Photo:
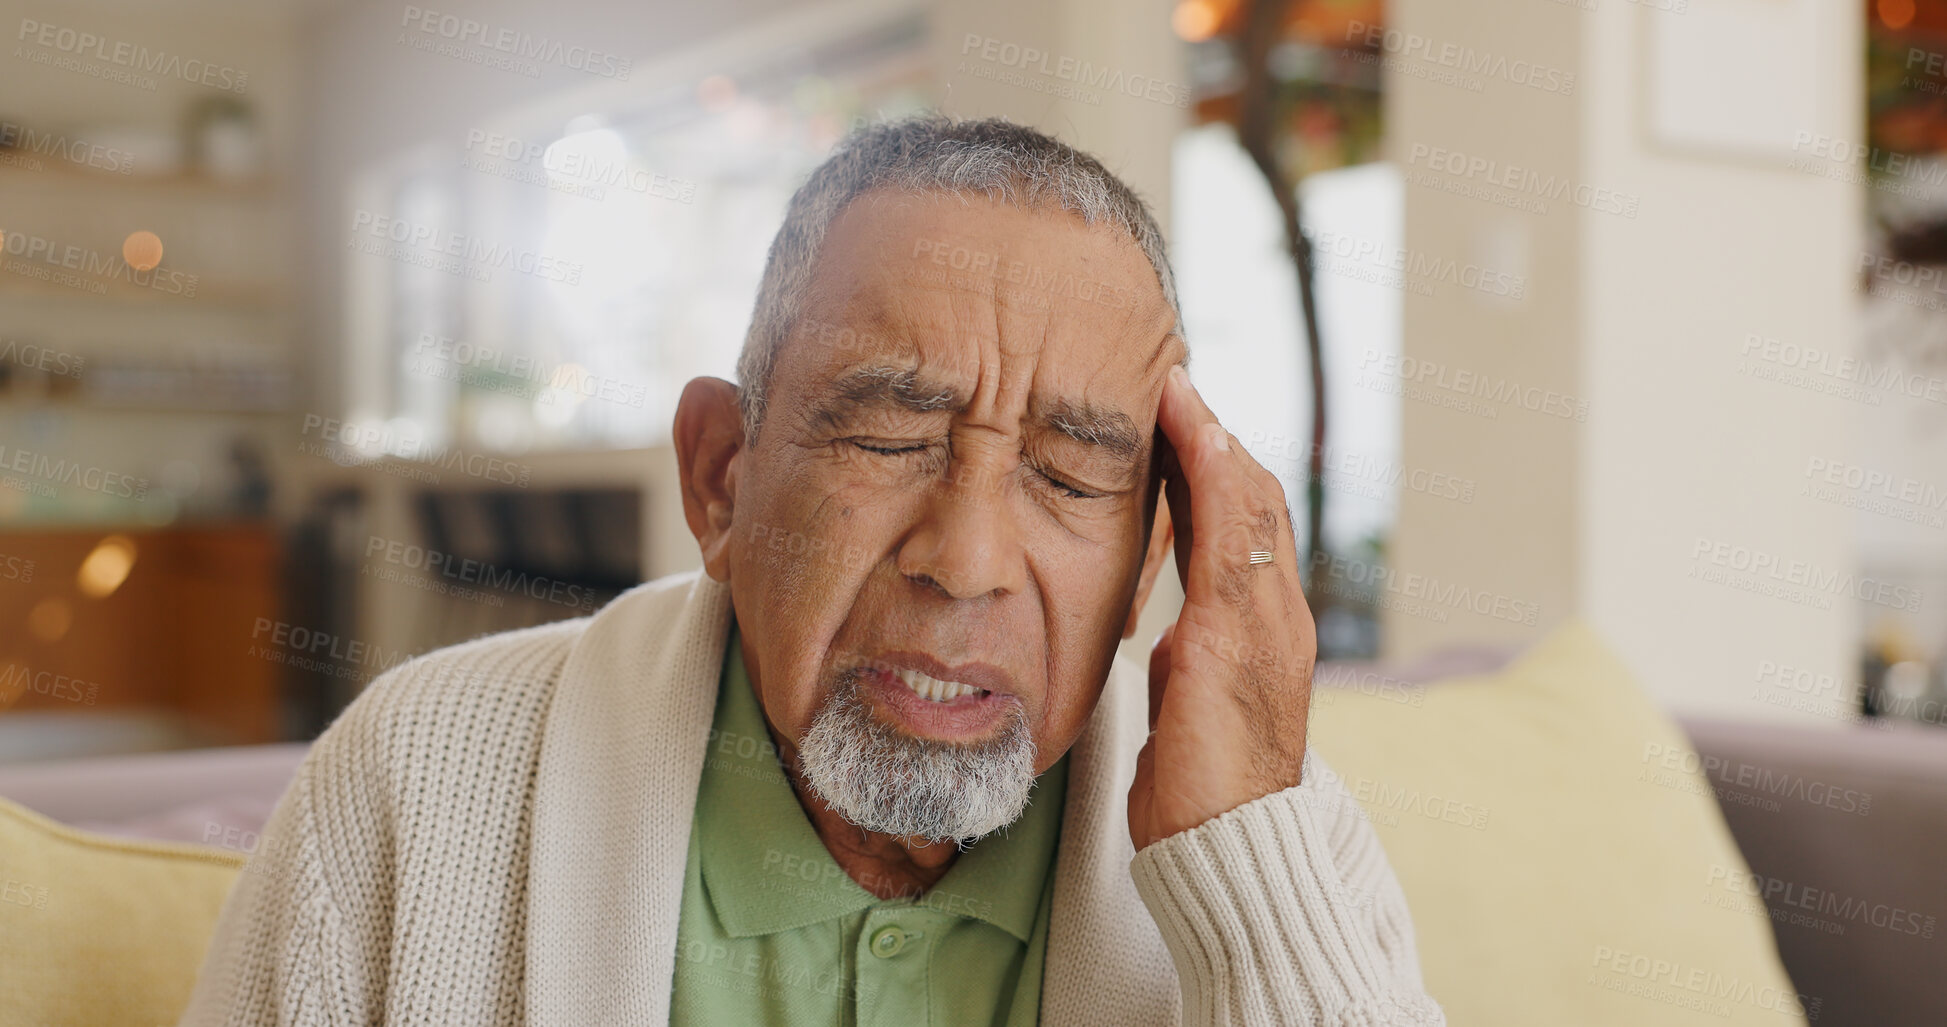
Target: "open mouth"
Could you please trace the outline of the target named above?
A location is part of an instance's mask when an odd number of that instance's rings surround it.
[[[992,693],[988,691],[962,682],[942,680],[919,671],[901,667],[893,669],[893,675],[910,691],[921,698],[936,703],[948,703],[966,696],[982,697]]]
[[[977,662],[949,665],[921,651],[899,651],[881,654],[859,672],[865,692],[886,722],[911,735],[946,741],[970,741],[989,736],[1011,716],[1019,716],[1023,705],[1006,673],[993,666]]]

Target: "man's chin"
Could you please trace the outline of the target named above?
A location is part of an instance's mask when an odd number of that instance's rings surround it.
[[[852,824],[876,833],[910,838],[971,840],[1013,823],[1024,812],[1035,778],[1035,748],[1024,717],[1015,703],[986,738],[938,739],[912,734],[902,724],[885,720],[876,704],[868,705],[859,690],[844,689],[826,701],[797,749],[806,782],[822,801]]]

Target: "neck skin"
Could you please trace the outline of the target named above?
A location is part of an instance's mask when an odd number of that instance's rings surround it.
[[[930,841],[924,838],[895,836],[868,831],[850,823],[815,796],[806,783],[796,747],[778,733],[766,717],[766,729],[781,756],[788,780],[821,841],[840,867],[862,888],[880,899],[921,896],[946,874],[960,851],[954,841]]]

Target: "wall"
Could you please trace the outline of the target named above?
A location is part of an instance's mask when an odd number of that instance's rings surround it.
[[[1437,387],[1405,408],[1406,463],[1449,467],[1480,479],[1480,500],[1463,516],[1411,495],[1402,496],[1398,568],[1536,604],[1535,624],[1458,611],[1444,622],[1395,614],[1387,622],[1393,655],[1409,655],[1462,639],[1532,640],[1570,617],[1590,620],[1666,707],[1740,717],[1791,717],[1782,685],[1753,690],[1760,666],[1786,665],[1849,675],[1858,610],[1842,596],[1783,598],[1708,579],[1723,572],[1764,588],[1773,585],[1715,562],[1719,553],[1765,553],[1843,576],[1858,565],[1844,509],[1799,496],[1809,455],[1855,451],[1845,402],[1742,373],[1744,340],[1756,334],[1851,351],[1860,199],[1855,185],[1790,169],[1789,138],[1767,150],[1729,145],[1740,126],[1723,126],[1724,145],[1672,143],[1649,108],[1657,18],[1698,18],[1680,27],[1734,23],[1754,10],[1731,0],[1695,0],[1681,13],[1628,2],[1582,7],[1497,0],[1461,10],[1428,0],[1395,4],[1395,28],[1487,53],[1539,62],[1577,76],[1571,92],[1524,88],[1488,75],[1480,93],[1405,73],[1391,76],[1395,157],[1408,167],[1407,246],[1496,255],[1532,275],[1529,299],[1497,310],[1463,295],[1407,299],[1406,355],[1556,390],[1585,421],[1494,404],[1494,417],[1468,416],[1432,405],[1455,395]],[[1807,19],[1802,45],[1770,47],[1730,32],[1710,39],[1711,59],[1736,72],[1697,80],[1730,93],[1779,77],[1812,98],[1799,127],[1847,139],[1861,136],[1860,12],[1853,6],[1799,2],[1758,11]],[[1543,215],[1448,190],[1468,188],[1507,198],[1489,171],[1413,181],[1415,146],[1440,145],[1590,187],[1588,206],[1554,201]]]

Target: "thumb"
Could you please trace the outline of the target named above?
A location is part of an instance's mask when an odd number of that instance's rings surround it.
[[[1151,814],[1153,807],[1155,737],[1153,732],[1139,753],[1127,803],[1127,821],[1133,846],[1139,851],[1145,847],[1151,827]]]
[[[1173,622],[1161,631],[1153,645],[1149,660],[1148,683],[1148,727],[1153,732],[1156,728],[1170,671],[1174,635],[1177,625]]]

